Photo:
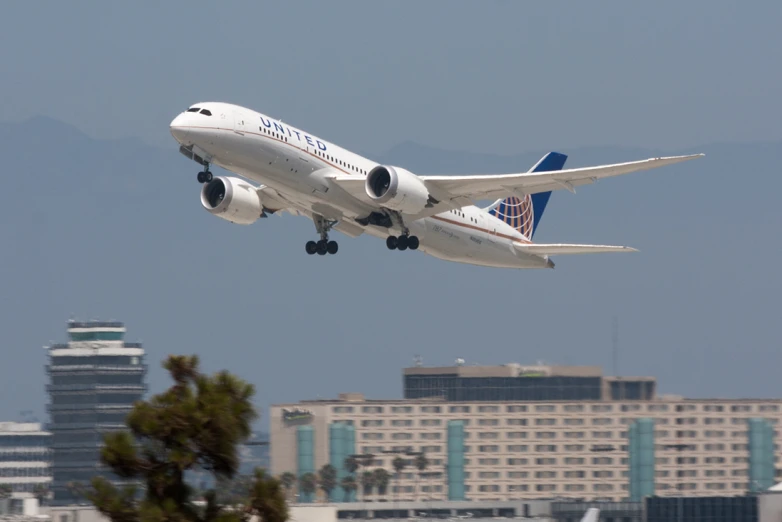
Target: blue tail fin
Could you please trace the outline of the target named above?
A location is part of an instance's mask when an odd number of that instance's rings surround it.
[[[499,200],[489,207],[489,214],[512,226],[528,239],[532,239],[546,207],[551,194],[550,190],[549,192],[538,193],[521,198],[514,196]],[[528,172],[541,172],[561,170],[568,156],[555,152],[549,152]]]

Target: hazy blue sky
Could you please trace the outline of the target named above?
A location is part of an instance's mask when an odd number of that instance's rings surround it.
[[[194,101],[223,100],[254,107],[346,145],[376,153],[403,139],[460,150],[509,153],[536,148],[611,144],[660,147],[678,147],[725,140],[777,140],[782,138],[782,68],[778,67],[782,50],[782,2],[770,0],[741,3],[727,0],[632,2],[618,1],[590,2],[440,1],[428,2],[143,2],[135,3],[91,2],[7,3],[1,8],[6,27],[0,36],[0,63],[4,75],[1,120],[17,120],[41,113],[72,123],[92,136],[111,137],[137,136],[156,144],[169,144],[167,124],[177,112]]]
[[[165,384],[157,363],[168,353],[200,353],[209,369],[228,368],[258,384],[260,404],[362,390],[378,398],[400,395],[400,368],[420,352],[428,363],[451,363],[457,356],[478,363],[530,362],[541,358],[561,363],[610,364],[611,316],[620,315],[624,373],[660,376],[662,390],[693,395],[778,395],[780,266],[782,102],[782,1],[690,1],[648,2],[326,2],[4,3],[0,45],[2,148],[5,177],[16,176],[13,195],[0,208],[1,350],[0,420],[15,418],[17,410],[30,409],[44,417],[44,343],[64,340],[68,316],[126,319],[132,340],[142,339],[150,351],[153,390]],[[569,165],[629,160],[663,152],[709,152],[700,164],[613,180],[569,194],[555,194],[539,232],[540,240],[629,244],[642,249],[639,255],[559,258],[556,271],[500,271],[441,262],[421,255],[390,255],[380,240],[343,238],[339,255],[328,259],[306,257],[302,245],[315,234],[309,221],[287,217],[244,228],[222,223],[199,208],[195,166],[178,155],[167,125],[186,105],[203,100],[229,101],[255,108],[370,156],[435,172],[481,167],[526,170],[538,154],[554,148],[570,154]],[[441,149],[488,155],[452,157]]]

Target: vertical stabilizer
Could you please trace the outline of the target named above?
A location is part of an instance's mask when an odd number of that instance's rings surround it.
[[[550,191],[526,196],[522,198],[513,196],[498,200],[488,208],[488,213],[510,225],[528,239],[532,239],[551,195]],[[529,172],[544,172],[562,170],[568,156],[555,152],[549,152],[532,167]]]

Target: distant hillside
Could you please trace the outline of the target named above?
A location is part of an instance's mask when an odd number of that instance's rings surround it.
[[[158,363],[168,353],[200,353],[208,369],[227,368],[254,382],[259,390],[258,404],[331,396],[343,391],[362,391],[373,397],[400,396],[399,369],[417,353],[446,364],[458,357],[495,363],[541,359],[610,365],[610,316],[622,313],[623,372],[660,376],[661,390],[692,395],[778,395],[776,369],[782,362],[777,331],[782,254],[779,243],[782,148],[780,143],[724,144],[674,151],[591,148],[559,151],[570,155],[567,167],[692,152],[706,152],[706,159],[579,188],[576,196],[562,190],[553,196],[538,234],[540,241],[618,243],[639,247],[641,253],[625,256],[586,256],[558,259],[557,271],[517,272],[449,264],[418,254],[389,253],[381,242],[369,238],[343,239],[339,255],[327,260],[305,256],[303,243],[316,235],[310,221],[287,216],[244,227],[224,223],[200,209],[197,166],[178,154],[174,141],[166,150],[148,146],[137,140],[95,141],[71,126],[44,117],[20,123],[0,123],[0,155],[3,159],[3,201],[0,207],[0,280],[4,363],[0,367],[0,382],[15,394],[0,403],[0,419],[30,408],[44,418],[45,353],[38,347],[64,338],[65,322],[70,316],[125,320],[129,339],[146,343],[153,391],[167,385]],[[545,151],[527,151],[511,157],[441,150],[404,142],[377,159],[422,173],[485,173],[526,171]]]

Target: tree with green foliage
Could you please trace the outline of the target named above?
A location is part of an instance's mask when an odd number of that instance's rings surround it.
[[[326,464],[319,470],[318,477],[318,485],[324,493],[326,501],[330,500],[332,491],[338,486],[337,475],[337,471],[335,467],[330,464]]]
[[[388,485],[390,481],[390,473],[386,469],[378,468],[373,471],[375,486],[379,496],[385,496],[387,492]]]
[[[351,474],[355,474],[358,469],[360,465],[359,461],[356,456],[351,455],[345,459],[345,469]]]
[[[371,496],[375,485],[375,474],[371,471],[364,471],[361,476],[361,482],[363,493],[363,499],[366,500],[367,496]]]
[[[286,498],[290,499],[292,495],[293,489],[297,482],[295,473],[290,472],[285,472],[280,475],[280,481],[286,493]]]
[[[397,490],[394,495],[395,499],[398,498],[398,494],[400,489],[400,482],[401,476],[407,464],[405,460],[402,457],[398,456],[393,459],[392,465],[395,471],[395,476],[397,485],[396,490]]]
[[[147,401],[138,401],[126,420],[128,430],[105,435],[100,460],[124,482],[136,485],[116,486],[103,477],[94,477],[85,495],[102,514],[114,522],[246,522],[254,515],[264,522],[284,522],[290,517],[280,482],[259,469],[254,476],[236,480],[239,463],[239,445],[251,435],[251,423],[257,416],[251,402],[255,390],[251,385],[225,371],[210,376],[199,372],[199,359],[194,356],[171,356],[162,364],[174,381],[173,387]],[[204,493],[205,506],[196,505],[192,489],[185,481],[185,472],[201,470],[209,472],[224,489],[221,494],[213,489]]]
[[[317,488],[317,476],[313,473],[309,472],[302,475],[299,479],[299,489],[300,495],[304,495],[309,498],[316,492]]]
[[[415,492],[414,499],[418,500],[417,499],[418,487],[419,479],[429,466],[429,461],[424,452],[417,454],[414,463],[414,467],[418,470],[418,474],[416,476]]]
[[[46,484],[37,484],[33,489],[33,496],[38,500],[40,505],[44,505],[49,496],[50,492],[49,486]]]
[[[340,485],[344,491],[344,501],[349,502],[353,494],[358,488],[358,484],[354,475],[349,475],[340,480]]]

